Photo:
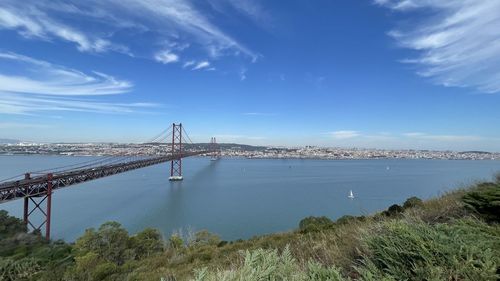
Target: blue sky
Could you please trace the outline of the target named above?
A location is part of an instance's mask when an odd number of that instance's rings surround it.
[[[3,0],[0,4],[0,137],[49,142],[62,141],[144,141],[175,122],[183,122],[193,141],[209,141],[211,136],[217,136],[220,142],[294,146],[305,145],[391,148],[439,149],[500,151],[500,2],[495,0],[427,1],[423,0],[329,1],[285,1],[233,0],[99,0],[77,1]]]

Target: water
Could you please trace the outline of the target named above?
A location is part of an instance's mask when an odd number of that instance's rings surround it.
[[[334,219],[347,214],[354,215],[367,214],[387,208],[390,204],[401,203],[410,196],[428,198],[439,195],[448,190],[466,185],[479,180],[489,180],[495,172],[500,171],[500,161],[412,160],[309,160],[223,159],[211,162],[208,158],[188,158],[183,161],[184,182],[169,182],[167,163],[137,170],[58,190],[54,193],[52,201],[52,237],[73,241],[89,227],[98,227],[101,223],[112,220],[118,221],[132,233],[139,231],[146,227],[158,228],[166,236],[180,229],[184,231],[205,229],[218,234],[225,240],[242,239],[261,234],[291,230],[297,227],[300,220],[307,216],[327,216]],[[0,179],[30,171],[76,163],[93,159],[87,157],[34,156],[0,156]],[[15,216],[22,217],[23,201],[17,200],[0,205],[0,209],[5,209]],[[354,200],[347,198],[351,189],[355,195]]]

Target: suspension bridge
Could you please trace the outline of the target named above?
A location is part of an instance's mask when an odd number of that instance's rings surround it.
[[[196,147],[183,127],[181,123],[177,124],[173,123],[171,126],[153,138],[144,143],[149,145],[169,143],[168,150],[164,151],[158,155],[119,155],[107,156],[75,164],[37,171],[29,172],[0,181],[0,204],[17,199],[24,199],[24,211],[23,220],[29,229],[41,232],[45,227],[45,237],[50,240],[51,208],[52,195],[55,190],[109,176],[166,162],[170,162],[169,181],[179,181],[183,179],[182,172],[182,159],[187,157],[201,155],[211,156],[211,161],[220,158],[220,149],[214,136],[207,147],[202,148]],[[42,222],[38,225],[31,219],[35,213],[41,214]]]

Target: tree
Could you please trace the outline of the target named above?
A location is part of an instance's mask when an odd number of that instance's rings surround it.
[[[158,230],[156,230],[151,228],[147,228],[142,231],[138,233],[134,236],[130,238],[130,246],[133,250],[135,254],[135,259],[142,259],[163,251],[163,241],[161,235]]]
[[[98,257],[121,266],[126,259],[125,253],[128,247],[129,239],[128,233],[118,222],[106,222],[100,226],[97,232],[93,229],[87,229],[84,235],[77,240],[74,247],[77,256],[81,256],[90,252],[98,255]]]

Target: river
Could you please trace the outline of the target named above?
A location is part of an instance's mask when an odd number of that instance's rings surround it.
[[[401,204],[407,197],[416,196],[425,199],[437,196],[451,189],[462,187],[480,180],[490,180],[495,172],[500,171],[500,161],[426,160],[381,159],[373,160],[347,160],[247,159],[225,158],[215,161],[200,157],[183,159],[184,182],[168,182],[169,168],[166,163],[121,174],[58,190],[52,196],[52,238],[73,241],[83,233],[86,228],[97,227],[105,221],[118,221],[132,234],[146,227],[158,228],[166,237],[175,231],[184,233],[206,229],[221,236],[225,240],[245,239],[257,235],[294,229],[302,218],[309,216],[327,216],[334,219],[346,214],[353,215],[369,214],[386,208],[393,203]],[[0,156],[0,179],[25,172],[77,163],[93,159],[88,157],[42,156]],[[18,217],[22,217],[23,201],[17,200],[2,204],[0,208]],[[354,200],[347,197],[350,190],[354,192]]]

